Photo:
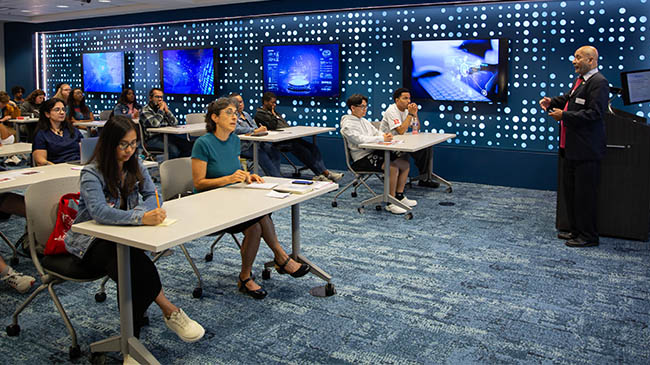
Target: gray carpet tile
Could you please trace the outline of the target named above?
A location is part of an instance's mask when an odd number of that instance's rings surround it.
[[[305,255],[333,275],[338,294],[328,298],[311,297],[308,290],[323,283],[315,277],[296,279],[274,272],[270,281],[261,280],[262,264],[272,258],[271,251],[262,243],[255,265],[257,280],[270,294],[260,302],[238,293],[236,283],[240,258],[234,242],[228,236],[217,246],[213,262],[203,261],[213,237],[201,238],[186,244],[204,279],[204,298],[195,300],[191,295],[196,280],[179,249],[157,263],[167,296],[207,329],[203,341],[186,345],[167,329],[155,304],[149,310],[151,324],[142,330],[142,341],[163,364],[393,364],[472,363],[645,364],[650,363],[650,302],[650,251],[648,243],[602,237],[598,248],[572,249],[556,238],[554,226],[555,192],[550,192],[455,182],[453,192],[415,187],[407,190],[407,196],[418,201],[412,221],[369,207],[359,215],[356,204],[369,195],[360,188],[358,199],[344,192],[337,208],[331,208],[332,193],[301,205],[301,236]],[[20,315],[21,335],[15,338],[0,332],[0,363],[67,364],[68,333],[45,292]],[[118,333],[118,322],[115,285],[109,282],[106,303],[96,303],[93,297],[99,283],[63,284],[56,289],[78,333],[84,356],[73,363],[87,363],[90,343]],[[25,298],[4,286],[0,287],[0,318],[3,325],[9,325],[12,311]],[[280,239],[286,249],[290,247],[290,209],[272,214]],[[14,240],[24,231],[24,219],[13,218],[0,223],[0,229]],[[17,269],[34,275],[30,260],[22,258]],[[106,362],[119,364],[120,354],[110,353]],[[380,182],[371,180],[372,187],[381,190]],[[8,248],[1,246],[2,255],[8,259]],[[440,206],[439,202],[454,202],[454,206]]]

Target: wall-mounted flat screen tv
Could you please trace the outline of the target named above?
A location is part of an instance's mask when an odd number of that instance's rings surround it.
[[[161,83],[163,92],[167,94],[198,95],[214,95],[215,93],[218,78],[217,73],[217,52],[211,48],[203,48],[195,49],[168,49],[160,51]]]
[[[636,104],[650,102],[650,69],[645,70],[631,71],[621,73],[621,79],[623,92],[622,93],[624,105]]]
[[[121,92],[125,82],[125,65],[123,52],[105,52],[103,53],[86,53],[82,54],[82,87],[85,92],[96,92],[119,93]]]
[[[411,90],[412,98],[446,101],[503,102],[507,99],[508,44],[507,39],[458,39],[456,40],[439,40],[407,41],[403,42],[404,52],[404,72],[403,76],[405,86]]]
[[[302,44],[300,45],[275,45],[263,47],[263,65],[264,91],[272,91],[278,96],[335,97],[340,94],[340,55],[339,44]]]

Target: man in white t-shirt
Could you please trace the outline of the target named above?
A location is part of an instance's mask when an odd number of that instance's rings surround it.
[[[393,99],[395,103],[389,106],[384,113],[381,123],[381,130],[386,133],[389,132],[395,135],[401,135],[407,132],[412,122],[416,122],[415,130],[419,130],[418,109],[418,105],[411,102],[409,89],[403,88],[398,88],[393,94]],[[437,188],[440,184],[436,181],[432,180],[430,176],[425,175],[431,162],[432,156],[432,148],[427,148],[409,154],[414,160],[415,164],[419,171],[418,182],[418,186]]]

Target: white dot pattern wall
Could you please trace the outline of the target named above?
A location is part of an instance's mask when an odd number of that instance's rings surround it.
[[[575,49],[588,43],[596,46],[601,54],[600,69],[614,86],[620,86],[619,72],[649,68],[648,19],[650,11],[646,0],[592,0],[584,1],[496,3],[456,6],[432,6],[314,13],[306,15],[292,15],[162,24],[43,34],[40,44],[46,45],[40,56],[44,59],[41,78],[46,75],[49,95],[53,94],[55,83],[66,82],[81,87],[81,53],[99,51],[125,51],[129,72],[126,85],[136,90],[138,101],[146,103],[146,92],[159,84],[160,73],[158,51],[164,48],[197,47],[213,47],[218,50],[219,66],[218,96],[234,92],[241,93],[251,114],[259,104],[263,90],[261,53],[263,45],[336,42],[341,44],[341,97],[329,99],[281,99],[278,109],[292,124],[339,127],[340,118],[346,112],[345,99],[356,92],[369,96],[368,120],[380,120],[384,109],[392,103],[391,93],[402,84],[402,41],[409,40],[474,38],[509,38],[509,94],[507,103],[474,103],[422,101],[419,112],[422,126],[427,131],[456,133],[458,137],[447,143],[460,146],[539,151],[557,150],[558,125],[539,108],[538,101],[542,96],[553,96],[568,91],[576,76],[570,63]],[[167,99],[176,115],[202,111],[213,98],[173,96]],[[113,108],[118,95],[93,93],[87,96],[88,104],[97,111]],[[650,118],[650,105],[623,107],[627,111]],[[614,107],[622,107],[622,100],[614,100]]]

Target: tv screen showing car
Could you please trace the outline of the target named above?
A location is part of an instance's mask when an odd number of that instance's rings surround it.
[[[306,45],[276,45],[263,47],[263,66],[264,90],[273,92],[278,96],[334,97],[340,94],[340,73],[339,44],[308,44]]]
[[[82,87],[85,92],[99,92],[120,93],[125,83],[125,73],[124,52],[106,52],[104,53],[86,53],[82,54]]]
[[[161,82],[164,93],[169,94],[198,95],[214,95],[216,90],[217,70],[217,62],[216,51],[211,48],[202,48],[200,49],[167,49],[160,52],[161,75],[162,79]]]
[[[444,101],[504,102],[507,98],[508,43],[507,39],[458,39],[454,40],[404,41],[404,83],[410,90],[414,99],[430,99]]]

